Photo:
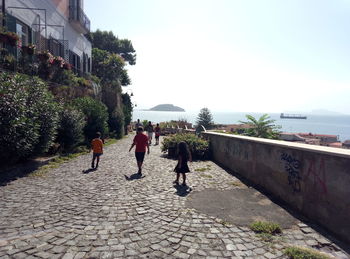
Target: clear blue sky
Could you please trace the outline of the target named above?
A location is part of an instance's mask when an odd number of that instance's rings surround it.
[[[92,30],[98,29],[112,31],[120,38],[126,38],[131,40],[137,52],[137,65],[128,67],[132,82],[131,88],[134,94],[134,101],[142,108],[149,108],[160,103],[171,103],[189,110],[196,110],[205,106],[214,111],[256,111],[263,112],[308,111],[316,109],[325,109],[350,114],[350,0],[184,0],[85,0],[85,11],[91,20]]]

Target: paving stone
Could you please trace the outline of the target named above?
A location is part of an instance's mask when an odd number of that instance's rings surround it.
[[[235,245],[231,244],[227,244],[226,247],[226,249],[230,251],[237,250],[237,247]]]
[[[315,240],[306,240],[305,243],[309,246],[317,246],[318,244],[319,243]]]
[[[243,251],[247,250],[247,248],[242,244],[236,244],[236,246],[238,250]]]
[[[97,171],[81,173],[83,169],[88,169],[91,154],[82,156],[62,164],[57,168],[51,170],[43,177],[27,177],[16,180],[5,186],[0,186],[0,258],[54,258],[76,259],[92,257],[97,258],[254,258],[269,258],[282,257],[281,251],[288,245],[292,244],[327,247],[335,255],[343,256],[348,254],[304,223],[300,223],[292,229],[285,229],[276,244],[262,241],[247,226],[225,225],[220,224],[224,219],[215,218],[186,207],[186,202],[191,196],[191,191],[201,191],[209,187],[220,190],[227,190],[237,188],[230,183],[240,181],[211,161],[194,161],[189,166],[194,173],[188,174],[188,182],[192,189],[185,195],[180,195],[171,183],[175,178],[173,171],[177,161],[163,157],[159,146],[152,146],[150,155],[145,157],[142,178],[134,177],[137,167],[133,153],[128,152],[133,136],[129,136],[106,148]],[[194,169],[207,168],[209,164],[212,179],[200,176]]]
[[[276,258],[277,256],[269,252],[267,253],[265,253],[264,256],[269,259]]]
[[[75,255],[74,253],[67,253],[63,255],[62,259],[74,259]]]
[[[41,252],[37,253],[34,255],[40,258],[52,258],[53,256],[53,254],[45,252]]]
[[[74,259],[81,259],[85,257],[86,253],[87,252],[78,252],[74,257]]]

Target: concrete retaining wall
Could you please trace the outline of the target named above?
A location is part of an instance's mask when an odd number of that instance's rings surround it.
[[[292,208],[296,209],[313,221],[318,223],[350,244],[350,150],[279,141],[209,132],[202,134],[210,140],[213,160],[226,167],[231,169],[254,183],[259,185],[275,196],[287,202]]]

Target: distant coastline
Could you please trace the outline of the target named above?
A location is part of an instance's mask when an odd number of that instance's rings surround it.
[[[317,134],[322,134],[339,135],[339,140],[344,141],[350,139],[350,115],[314,115],[307,113],[307,120],[290,120],[280,119],[280,113],[269,113],[272,119],[276,120],[276,124],[282,126],[281,131],[298,133],[303,132]],[[198,115],[198,111],[175,112],[157,111],[146,111],[139,109],[135,109],[133,112],[133,120],[136,121],[137,119],[144,120],[148,120],[156,123],[173,120],[180,120],[178,119],[186,120],[191,123],[195,124]],[[264,113],[244,112],[216,112],[212,112],[213,116],[214,122],[218,124],[232,124],[239,123],[239,121],[245,121],[246,119],[245,115],[250,114],[257,118],[259,118]]]

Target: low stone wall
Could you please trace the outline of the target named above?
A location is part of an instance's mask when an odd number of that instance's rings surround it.
[[[318,223],[350,244],[350,150],[341,149],[280,141],[210,132],[203,133],[203,135],[210,140],[213,160],[230,169],[254,183],[262,187],[273,195],[288,203],[292,208],[296,209],[313,221]]]

